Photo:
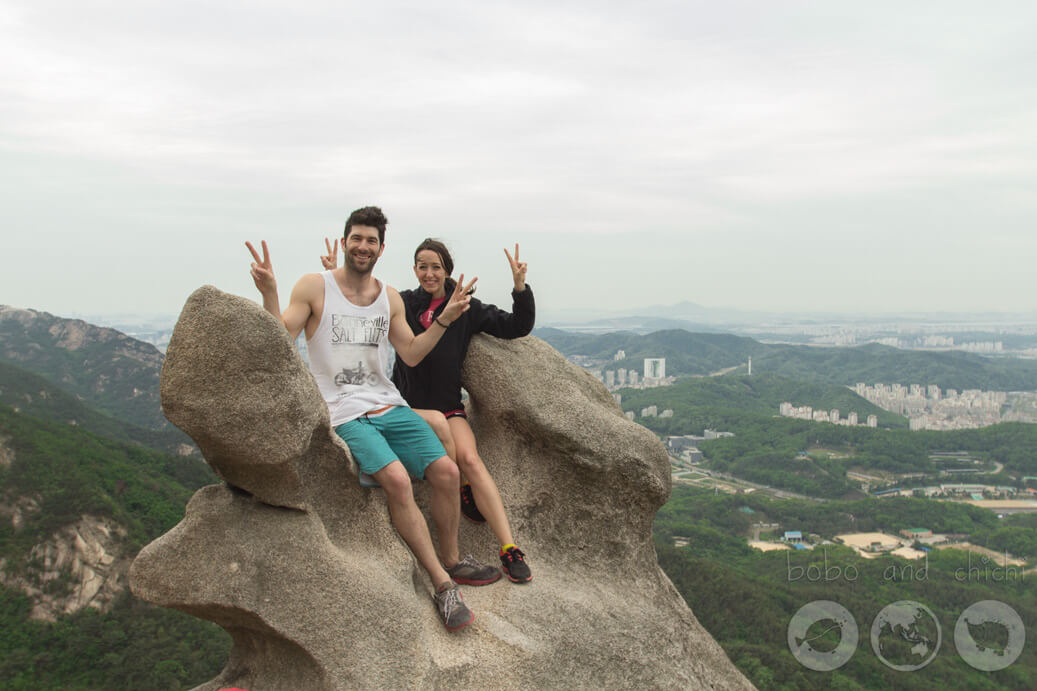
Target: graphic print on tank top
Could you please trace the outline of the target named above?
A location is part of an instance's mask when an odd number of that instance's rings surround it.
[[[340,390],[338,394],[340,398],[354,393],[363,388],[371,388],[378,385],[379,358],[378,347],[388,330],[389,322],[383,315],[371,318],[342,314],[331,314],[330,343],[335,354],[335,362],[348,363],[335,374],[333,379],[334,383]]]

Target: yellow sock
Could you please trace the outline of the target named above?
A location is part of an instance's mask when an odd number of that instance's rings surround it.
[[[510,548],[516,548],[518,547],[514,544],[509,544],[501,546],[500,550],[500,554],[504,554]]]

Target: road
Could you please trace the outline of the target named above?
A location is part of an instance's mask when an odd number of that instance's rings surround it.
[[[785,490],[756,483],[728,474],[710,470],[705,468],[698,467],[690,471],[684,471],[672,474],[675,476],[681,475],[685,472],[694,472],[711,477],[719,478],[733,483],[737,483],[761,490],[778,498],[784,498],[803,499],[821,502],[828,500],[795,493]]]

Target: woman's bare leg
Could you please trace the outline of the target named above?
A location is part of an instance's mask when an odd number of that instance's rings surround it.
[[[414,409],[414,412],[424,419],[436,434],[443,445],[447,455],[456,461],[456,450],[450,427],[447,423],[447,420],[442,412],[434,410],[422,409]]]
[[[497,486],[478,454],[474,435],[466,419],[458,416],[447,419],[457,454],[455,460],[459,468],[471,485],[474,498],[479,509],[497,538],[501,546],[512,544],[514,541]]]

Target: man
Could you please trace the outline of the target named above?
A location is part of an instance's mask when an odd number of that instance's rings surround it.
[[[245,243],[254,258],[250,272],[267,311],[279,318],[293,339],[305,328],[312,372],[329,408],[333,430],[347,443],[362,472],[371,475],[385,491],[392,523],[436,586],[435,603],[447,629],[459,630],[475,618],[463,602],[457,584],[484,585],[498,580],[501,574],[496,568],[480,564],[470,555],[458,559],[459,471],[431,429],[411,409],[386,375],[389,343],[404,362],[414,366],[428,354],[452,323],[470,307],[467,292],[477,279],[462,288],[463,274],[435,325],[417,337],[406,322],[403,302],[398,292],[374,278],[372,270],[385,249],[384,238],[387,220],[379,207],[365,207],[350,214],[343,236],[344,266],[324,273],[304,275],[293,288],[288,308],[281,313],[274,274],[266,241],[262,242],[262,259],[249,241]],[[435,551],[427,524],[415,502],[408,472],[432,486],[431,513],[439,532],[440,554]]]

